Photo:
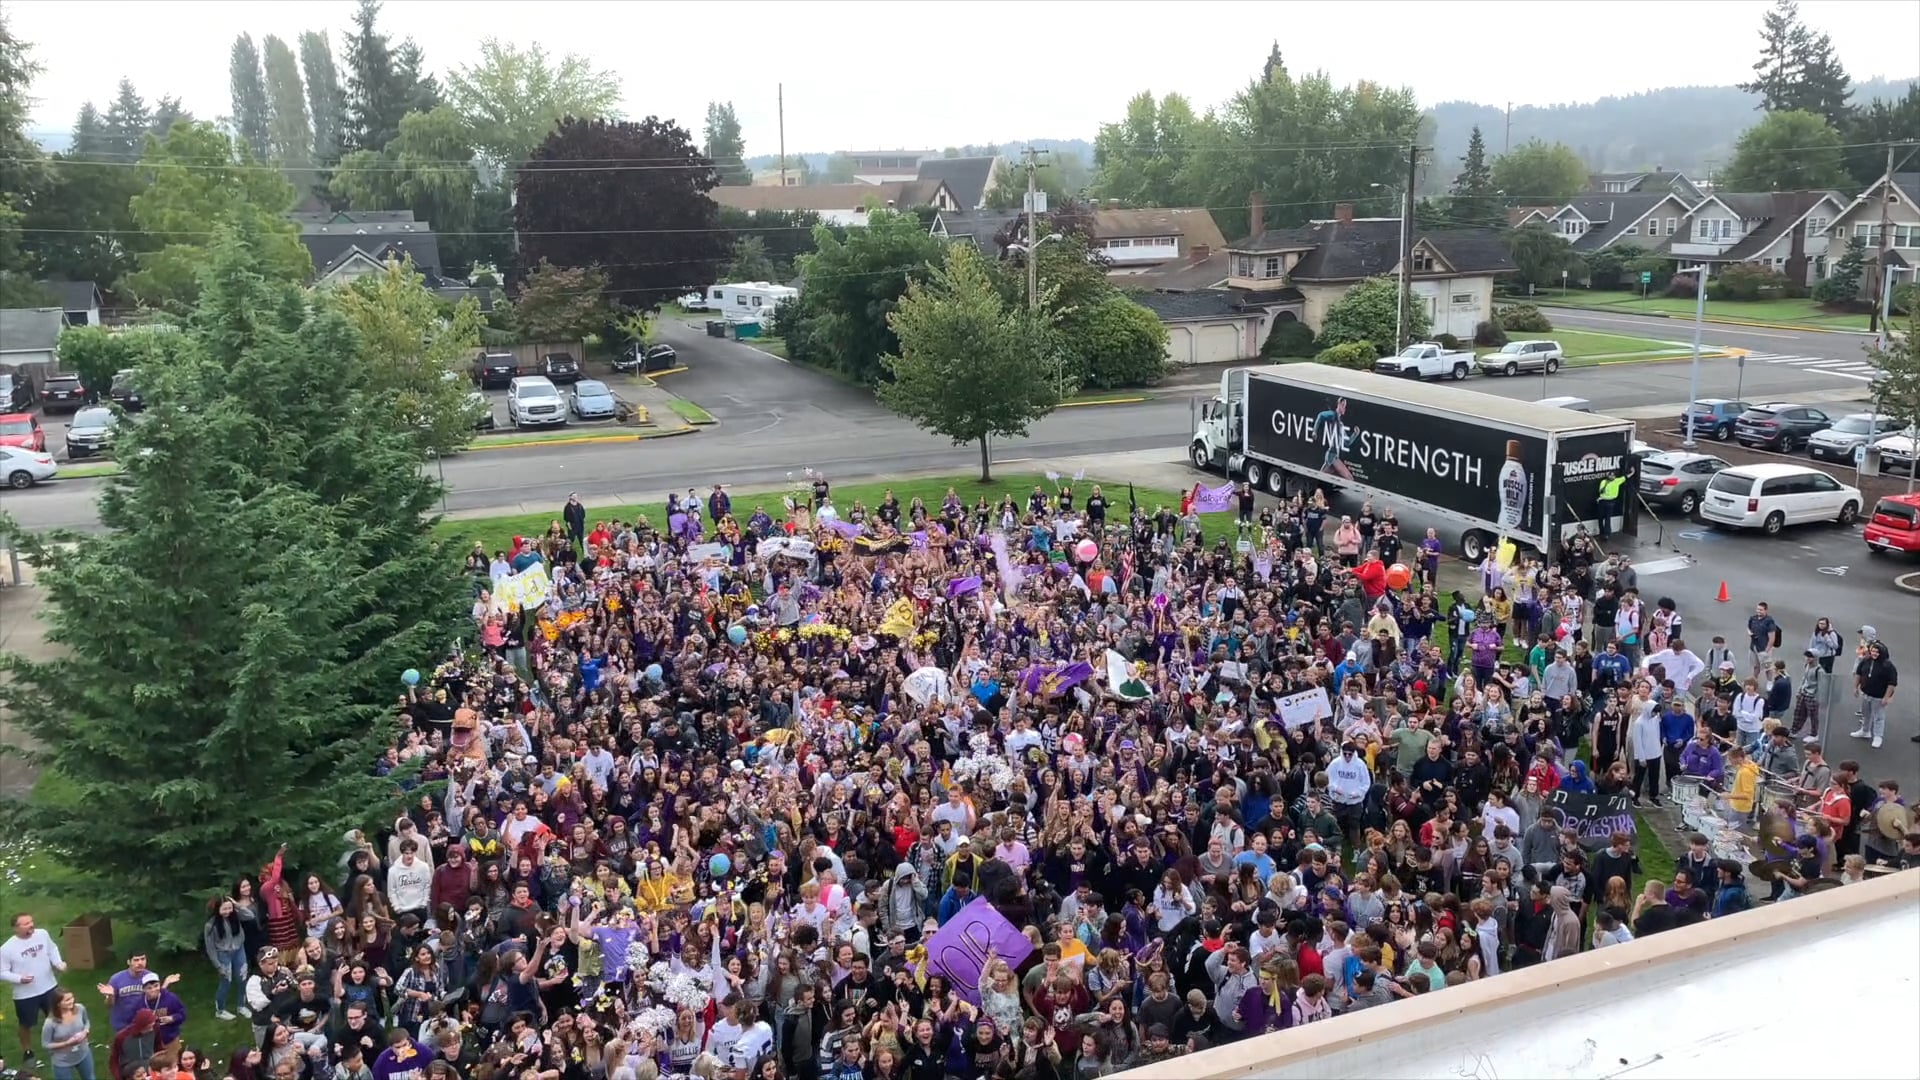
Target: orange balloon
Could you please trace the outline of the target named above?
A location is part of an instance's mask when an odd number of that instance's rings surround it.
[[[1411,580],[1411,572],[1405,564],[1395,563],[1386,571],[1386,581],[1389,588],[1397,591],[1406,588]]]

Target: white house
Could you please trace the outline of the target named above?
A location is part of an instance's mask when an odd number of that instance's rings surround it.
[[[872,209],[906,210],[921,206],[931,206],[944,211],[958,211],[962,208],[945,183],[937,180],[908,180],[903,181],[779,187],[749,186],[723,186],[712,189],[708,194],[718,205],[748,212],[769,211],[809,211],[819,214],[823,223],[848,227],[864,226]]]
[[[1831,262],[1840,253],[1830,248],[1831,226],[1845,207],[1840,196],[1831,190],[1763,193],[1717,193],[1706,198],[1689,213],[1679,232],[1665,247],[1678,261],[1723,264],[1742,263],[1770,267],[1794,282],[1809,286],[1828,275]]]
[[[1865,244],[1869,266],[1877,263],[1884,235],[1889,251],[1889,265],[1920,266],[1920,172],[1904,172],[1882,177],[1836,214],[1830,228],[1834,246],[1828,252],[1830,262],[1838,259],[1851,239],[1858,238]],[[1883,235],[1883,221],[1888,227]],[[1862,283],[1871,288],[1872,281]]]

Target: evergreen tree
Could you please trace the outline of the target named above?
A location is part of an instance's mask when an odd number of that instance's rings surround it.
[[[1755,77],[1753,81],[1740,85],[1741,89],[1760,96],[1759,108],[1768,112],[1792,108],[1794,88],[1800,80],[1801,74],[1798,65],[1807,47],[1808,31],[1800,20],[1796,0],[1776,0],[1775,7],[1763,16],[1761,53],[1753,66]]]
[[[31,84],[41,68],[31,57],[30,46],[13,35],[4,9],[0,9],[0,308],[42,306],[49,298],[33,280],[27,254],[21,247],[19,225],[25,209],[33,203],[33,194],[54,179],[34,141],[27,135],[26,126],[32,103]]]
[[[706,156],[711,160],[723,186],[743,186],[752,183],[752,173],[744,165],[744,143],[740,123],[731,102],[710,102],[707,109],[704,130]]]
[[[108,137],[104,121],[93,103],[89,100],[81,108],[75,120],[71,143],[66,154],[71,159],[97,158],[105,148]]]
[[[300,40],[300,57],[303,70],[309,117],[313,132],[312,161],[320,165],[330,165],[339,158],[344,115],[344,101],[329,41],[324,32],[309,31],[302,34]]]
[[[1820,115],[1837,128],[1844,126],[1853,111],[1848,102],[1851,95],[1851,81],[1828,35],[1821,33],[1811,36],[1798,61],[1800,78],[1793,95],[1793,108]]]
[[[297,61],[291,48],[277,36],[269,35],[263,41],[264,66],[271,109],[271,140],[274,159],[282,163],[298,189],[304,189],[311,181],[304,173],[311,163],[313,136],[307,108],[307,97]]]
[[[271,160],[273,146],[272,131],[273,115],[262,71],[261,54],[250,35],[243,33],[236,38],[231,50],[230,77],[234,130],[257,162]]]
[[[115,160],[129,161],[136,160],[142,152],[145,137],[151,128],[151,113],[130,80],[124,77],[119,81],[116,98],[105,115],[106,140],[102,155]]]
[[[1813,298],[1823,303],[1842,303],[1860,298],[1867,257],[1866,246],[1863,237],[1855,236],[1849,239],[1843,252],[1834,263],[1828,276],[1817,283],[1813,291]]]
[[[1472,130],[1466,154],[1462,159],[1462,168],[1450,188],[1449,216],[1456,225],[1498,226],[1504,222],[1504,212],[1493,181],[1492,167],[1487,155],[1481,129],[1476,125]]]
[[[403,41],[393,52],[395,76],[400,96],[405,105],[405,113],[431,111],[442,104],[442,95],[436,79],[427,71],[422,50],[410,37]]]
[[[160,98],[155,104],[149,119],[148,132],[158,138],[165,138],[175,124],[184,121],[190,123],[194,121],[193,115],[185,109],[180,99],[176,96],[167,95]]]
[[[396,76],[395,59],[388,37],[379,31],[377,21],[381,6],[379,0],[361,0],[354,18],[355,29],[347,42],[346,124],[341,143],[341,150],[381,150],[398,132],[399,121],[407,111],[406,89]]]
[[[453,635],[464,599],[455,554],[433,537],[430,507],[438,495],[407,433],[362,396],[357,337],[341,315],[258,273],[260,253],[250,232],[223,227],[211,250],[199,307],[180,334],[160,335],[139,368],[151,402],[191,402],[191,408],[152,408],[118,435],[126,469],[100,495],[101,535],[18,538],[38,566],[61,659],[42,662],[8,655],[0,701],[42,748],[33,755],[71,797],[22,809],[18,824],[80,875],[78,886],[166,946],[198,944],[200,916],[181,899],[219,890],[214,873],[261,865],[284,843],[297,864],[332,865],[341,832],[391,821],[396,781],[374,769],[397,729],[389,706],[400,669],[422,665]]]

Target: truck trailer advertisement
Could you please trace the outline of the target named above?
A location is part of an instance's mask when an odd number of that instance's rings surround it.
[[[1495,523],[1512,539],[1544,547],[1546,530],[1543,482],[1547,474],[1547,442],[1537,434],[1510,432],[1345,395],[1253,378],[1248,386],[1247,423],[1249,450],[1337,486],[1355,482],[1395,492],[1446,510]]]

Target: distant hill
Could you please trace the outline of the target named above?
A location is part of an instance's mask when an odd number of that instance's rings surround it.
[[[1002,154],[1011,159],[1017,157],[1020,150],[1030,144],[1042,150],[1077,153],[1089,169],[1093,164],[1094,145],[1090,140],[1035,138],[1031,139],[1004,141],[992,144],[1000,146]],[[788,156],[790,163],[803,157],[814,172],[824,172],[830,153],[812,152],[790,152]],[[755,170],[775,167],[777,163],[777,154],[759,154],[746,158],[746,165]]]
[[[1630,96],[1603,98],[1589,103],[1543,107],[1519,106],[1511,114],[1511,145],[1518,145],[1531,138],[1567,144],[1597,172],[1659,167],[1703,176],[1711,169],[1727,166],[1736,138],[1759,118],[1757,97],[1732,86],[1664,88]],[[1473,126],[1480,126],[1489,151],[1498,155],[1507,141],[1507,117],[1502,107],[1455,101],[1438,104],[1427,111],[1434,127],[1435,167],[1429,184],[1449,182],[1465,153]],[[1913,79],[1878,79],[1855,83],[1852,103],[1902,96]]]

